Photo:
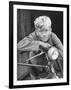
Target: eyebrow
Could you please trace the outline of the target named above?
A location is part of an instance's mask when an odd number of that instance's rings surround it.
[[[39,30],[40,32],[49,31],[51,30],[45,29],[46,30],[42,29],[44,30]]]

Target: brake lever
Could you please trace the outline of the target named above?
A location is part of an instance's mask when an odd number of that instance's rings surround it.
[[[43,52],[42,52],[38,54],[32,57],[31,57],[25,61],[28,62],[29,60],[33,60],[32,59],[41,55],[45,53]]]

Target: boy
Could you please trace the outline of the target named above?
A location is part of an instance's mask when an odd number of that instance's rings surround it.
[[[59,58],[60,58],[62,62],[63,54],[63,48],[62,44],[60,40],[57,36],[55,36],[57,35],[52,32],[51,23],[52,25],[51,19],[47,16],[39,16],[39,17],[35,19],[34,23],[35,27],[35,31],[30,34],[28,34],[30,35],[21,40],[18,44],[18,50],[23,51],[30,51],[30,55],[29,56],[31,57],[39,53],[44,49],[47,49],[47,51],[50,47],[55,46],[57,49],[59,53],[59,56],[57,60],[59,61],[60,61]],[[47,76],[47,78],[52,78],[54,77],[53,73],[50,73],[48,74],[47,70],[43,68],[39,67],[33,67],[32,70],[31,75],[35,76],[37,80],[38,77],[39,79],[44,76]],[[42,55],[37,57],[29,61],[31,62],[28,63],[39,65],[48,65],[48,61],[50,61],[50,60],[46,58],[44,54]],[[58,63],[56,62],[58,61],[56,61],[54,65],[56,75],[60,75],[58,76],[59,78],[61,74],[62,75],[61,71],[60,70],[60,69],[57,70]],[[43,74],[43,75],[40,73],[44,72],[47,74]]]

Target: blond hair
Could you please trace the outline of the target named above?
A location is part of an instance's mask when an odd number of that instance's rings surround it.
[[[39,28],[42,27],[46,28],[51,26],[51,19],[47,16],[38,16],[40,17],[36,18],[34,22],[35,28]]]

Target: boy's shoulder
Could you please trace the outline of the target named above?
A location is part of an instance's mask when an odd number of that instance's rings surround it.
[[[34,37],[36,36],[36,35],[35,31],[34,30],[33,32],[29,34]]]
[[[51,34],[52,36],[56,36],[56,35],[53,31]]]
[[[29,38],[30,37],[34,39],[36,39],[37,36],[34,30],[33,32],[29,34]]]
[[[57,37],[57,35],[53,32],[52,31],[51,36],[53,39]]]
[[[58,40],[58,36],[53,32],[52,32],[50,37],[52,41],[57,41]]]

